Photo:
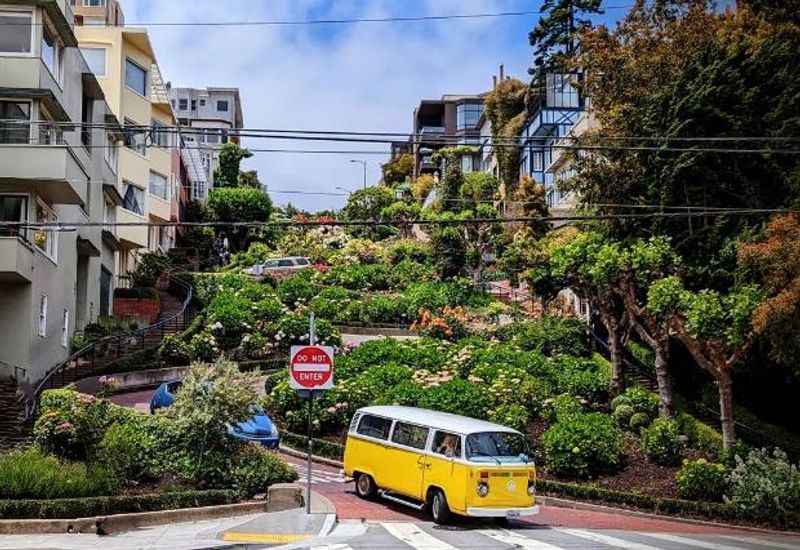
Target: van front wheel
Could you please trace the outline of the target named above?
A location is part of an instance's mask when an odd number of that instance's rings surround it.
[[[440,490],[435,490],[432,496],[431,505],[431,512],[433,519],[436,524],[444,524],[448,522],[451,516],[451,513],[444,493]]]
[[[372,499],[376,492],[376,487],[373,478],[367,474],[358,474],[358,475],[355,481],[357,495],[363,499]]]

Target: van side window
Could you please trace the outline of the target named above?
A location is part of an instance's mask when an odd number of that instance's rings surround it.
[[[278,267],[293,267],[294,265],[293,261],[288,259],[278,260]]]
[[[428,438],[429,429],[414,425],[397,422],[393,431],[391,441],[398,444],[422,450],[424,449]]]
[[[441,431],[437,431],[435,434],[432,449],[435,454],[443,455],[449,458],[461,458],[461,439],[460,435],[450,433]]]
[[[356,433],[363,435],[379,439],[387,440],[389,436],[389,432],[391,427],[392,421],[388,419],[369,415],[364,415],[361,420]]]
[[[350,424],[349,431],[354,432],[352,431],[356,431],[356,428],[358,424],[359,420],[361,416],[360,413],[356,413],[353,417]]]

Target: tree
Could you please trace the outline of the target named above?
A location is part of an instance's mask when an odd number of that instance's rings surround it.
[[[385,184],[390,185],[404,182],[406,178],[410,178],[413,174],[414,166],[414,157],[410,154],[403,154],[383,165],[383,178]]]
[[[549,216],[549,209],[546,199],[546,192],[544,186],[528,176],[520,178],[519,186],[514,194],[514,199],[519,202],[521,206],[520,210],[523,216],[527,218],[545,217]],[[535,236],[542,237],[551,227],[548,221],[533,221],[525,223]]]
[[[372,221],[376,222],[380,220],[382,210],[392,204],[395,200],[394,194],[390,188],[383,186],[374,186],[351,193],[342,212],[344,219],[350,221]],[[348,232],[355,237],[377,240],[384,239],[392,233],[391,228],[384,226],[357,226],[348,228]]]
[[[382,209],[380,215],[381,220],[392,222],[398,224],[401,238],[411,238],[412,234],[412,224],[408,223],[419,218],[422,209],[418,203],[410,203],[403,201],[397,201]]]
[[[777,217],[768,225],[762,239],[751,243],[743,242],[738,251],[738,259],[748,279],[756,281],[765,289],[768,297],[759,304],[753,316],[753,330],[769,342],[772,359],[781,364],[794,369],[795,374],[800,374],[800,287],[800,222],[797,215],[791,214]]]
[[[431,224],[428,230],[431,246],[437,265],[438,271],[444,279],[454,278],[462,274],[466,263],[467,245],[463,228],[460,224]],[[429,220],[436,220],[448,222],[456,222],[460,220],[460,216],[452,212],[437,213],[427,210],[424,217]]]
[[[434,154],[432,159],[435,164],[443,164],[443,174],[437,186],[436,206],[439,211],[459,212],[463,207],[460,194],[465,180],[461,163],[464,156],[477,154],[477,147],[461,145],[461,146],[446,147],[439,150]]]
[[[239,181],[239,187],[251,187],[260,189],[262,186],[258,176],[258,172],[254,170],[244,171],[240,172]]]
[[[567,59],[575,53],[580,32],[591,26],[591,22],[587,17],[580,17],[585,14],[602,14],[601,4],[603,0],[545,0],[540,7],[540,11],[546,13],[529,34],[529,44],[534,47],[534,67],[530,69],[531,75],[537,72],[541,74],[551,70],[564,70]]]
[[[501,195],[507,199],[513,195],[519,180],[519,162],[520,150],[517,145],[505,145],[511,141],[516,142],[521,132],[527,117],[525,98],[528,87],[522,82],[516,79],[508,79],[501,82],[490,92],[485,96],[485,114],[491,126],[493,149],[498,165],[498,172],[501,188]]]
[[[225,222],[268,222],[272,213],[272,203],[269,197],[259,189],[246,187],[240,188],[228,188],[224,187],[211,190],[207,206],[211,217],[214,221]],[[247,249],[251,232],[249,227],[234,227],[229,229],[225,228],[218,231],[218,235],[222,235],[224,231],[229,231],[231,247],[233,252],[240,252]]]
[[[629,333],[629,320],[622,300],[618,291],[619,267],[623,261],[624,252],[620,243],[608,241],[605,236],[597,232],[568,232],[560,240],[553,239],[541,248],[531,267],[528,278],[532,287],[542,296],[553,296],[563,289],[569,288],[589,304],[599,315],[608,335],[608,346],[612,368],[611,379],[611,393],[619,394],[625,387],[625,378],[623,349]]]
[[[718,390],[723,446],[728,451],[735,443],[735,427],[733,417],[733,383],[731,373],[734,366],[742,360],[753,344],[752,316],[762,298],[761,290],[754,286],[743,286],[735,288],[724,294],[707,289],[697,292],[686,290],[680,278],[673,276],[654,281],[648,291],[647,307],[651,314],[666,321],[675,337],[682,342],[699,366],[708,372],[716,381]]]
[[[237,144],[233,142],[228,142],[222,146],[219,152],[219,165],[213,174],[215,187],[236,187],[240,185],[240,166],[243,159],[252,157],[253,155],[249,150],[242,148]]]

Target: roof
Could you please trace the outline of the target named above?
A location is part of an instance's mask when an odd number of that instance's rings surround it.
[[[405,422],[428,426],[435,429],[451,431],[466,435],[481,432],[496,432],[519,433],[511,428],[485,421],[458,415],[425,409],[400,406],[369,406],[361,409],[357,412],[383,416]]]

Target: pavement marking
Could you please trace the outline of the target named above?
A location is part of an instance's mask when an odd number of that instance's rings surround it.
[[[526,550],[561,550],[561,547],[526,537],[508,530],[479,530],[477,532],[501,543],[509,545],[515,548]]]
[[[346,483],[347,481],[345,477],[340,473],[330,473],[323,471],[312,471],[311,482],[312,485],[319,483]],[[297,481],[305,483],[308,478],[307,475],[307,466],[298,464],[290,464],[297,472],[299,477]]]
[[[417,525],[413,523],[407,522],[392,523],[388,522],[381,522],[380,525],[391,535],[418,550],[457,550],[456,548],[445,542],[438,539],[424,531]]]
[[[229,542],[250,543],[273,544],[286,544],[304,541],[312,537],[311,535],[285,534],[253,533],[229,532],[223,533],[222,540]]]
[[[790,550],[800,550],[800,540],[794,544],[771,540],[737,536],[725,535],[721,535],[721,538],[729,539],[756,545],[763,547],[769,547]]]
[[[316,546],[312,546],[309,550],[353,550],[351,546],[346,544],[329,544],[331,545]]]
[[[627,550],[660,550],[656,547],[619,538],[601,534],[596,532],[578,529],[554,528],[555,531],[570,535],[605,544],[610,546]]]
[[[712,550],[742,550],[742,547],[738,546],[733,546],[683,537],[669,534],[659,533],[640,533],[643,535],[654,538],[683,545]]]

